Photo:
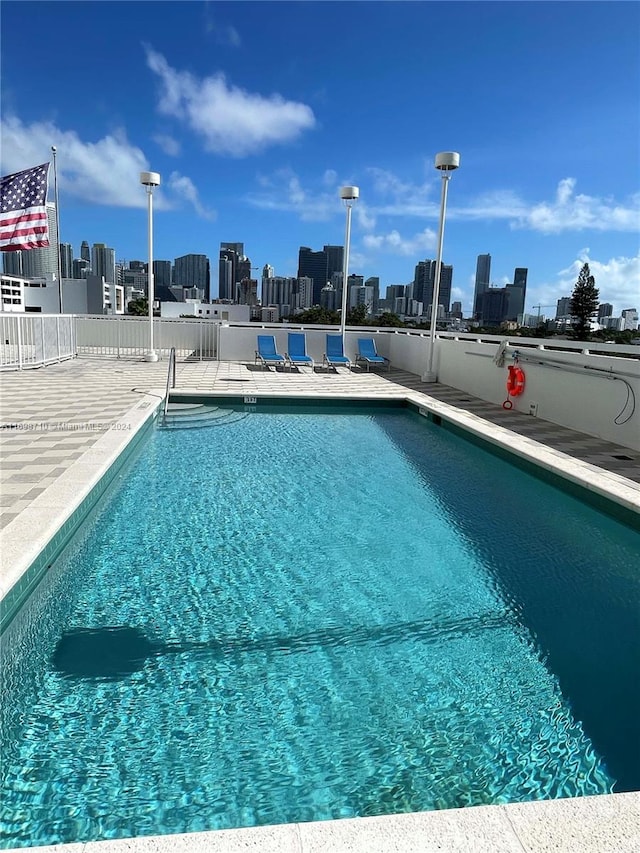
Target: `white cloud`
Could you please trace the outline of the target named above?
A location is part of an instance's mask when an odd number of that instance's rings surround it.
[[[252,206],[264,210],[288,212],[296,214],[304,221],[328,221],[341,211],[341,203],[338,193],[336,180],[334,180],[335,186],[331,190],[323,189],[319,190],[307,189],[303,186],[299,176],[290,169],[281,169],[270,175],[260,175],[256,178],[261,191],[248,194],[247,200]],[[323,185],[327,185],[327,171],[319,180]]]
[[[145,191],[139,182],[140,172],[150,170],[149,161],[142,150],[129,142],[124,130],[117,130],[95,142],[84,142],[74,130],[62,130],[50,122],[37,122],[27,125],[15,116],[8,116],[0,122],[1,153],[1,168],[3,175],[51,160],[51,144],[56,144],[59,187],[62,192],[96,204],[119,207],[144,208],[147,204]],[[176,198],[189,201],[199,215],[210,218],[213,214],[202,205],[192,180],[175,172],[167,184],[154,192],[154,205],[159,211],[175,208]],[[50,175],[50,187],[54,184]]]
[[[315,118],[311,108],[304,104],[286,100],[277,93],[268,97],[248,92],[228,83],[222,72],[200,79],[189,72],[174,70],[161,54],[146,46],[147,66],[160,78],[162,85],[158,108],[160,112],[186,122],[190,128],[203,138],[207,150],[221,154],[242,157],[259,151],[270,145],[288,142],[297,138],[302,132],[315,127]]]
[[[569,177],[559,182],[554,201],[536,204],[515,220],[513,227],[528,228],[545,233],[558,233],[570,230],[617,231],[637,231],[640,226],[640,194],[632,197],[626,205],[618,203],[611,199],[605,199],[574,193],[576,180]]]
[[[207,208],[201,203],[198,192],[191,179],[174,171],[170,176],[168,184],[171,189],[176,195],[181,197],[192,204],[197,214],[202,217],[210,220],[215,219],[217,215],[215,211]]]
[[[167,134],[159,134],[153,135],[153,139],[164,152],[169,156],[178,157],[181,151],[181,146],[179,142],[171,136]]]
[[[367,249],[379,251],[384,251],[405,256],[415,256],[434,248],[436,241],[436,233],[432,230],[427,228],[410,238],[403,238],[397,230],[393,230],[385,234],[368,234],[363,237],[362,242]]]
[[[634,257],[615,257],[605,261],[600,261],[591,257],[589,247],[579,251],[571,266],[558,272],[556,280],[538,284],[528,292],[527,299],[534,307],[541,303],[541,313],[547,316],[555,316],[555,305],[558,297],[571,295],[581,269],[584,263],[588,263],[598,289],[600,302],[608,302],[614,305],[614,316],[620,316],[622,309],[635,307],[640,310],[640,253]]]
[[[126,207],[144,207],[146,203],[145,193],[139,182],[139,173],[149,169],[149,163],[142,150],[130,143],[123,130],[118,130],[95,142],[83,142],[74,131],[63,131],[50,122],[37,122],[27,125],[14,115],[2,119],[0,130],[2,141],[1,161],[3,173],[16,171],[50,160],[52,144],[58,148],[57,162],[60,188],[72,195],[99,204]],[[158,208],[168,206],[162,193],[157,192]]]

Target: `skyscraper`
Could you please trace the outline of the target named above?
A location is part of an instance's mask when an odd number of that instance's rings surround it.
[[[22,277],[22,252],[18,250],[19,251],[2,252],[3,270],[5,274]]]
[[[344,251],[344,246],[324,245],[323,250],[327,258],[327,281],[331,281],[332,275],[336,272],[343,273]]]
[[[236,284],[238,281],[238,263],[244,254],[244,243],[237,243],[221,242],[219,258],[218,297],[225,300],[234,301],[236,297]]]
[[[491,258],[491,254],[481,254],[477,256],[477,261],[474,292],[473,316],[478,317],[480,312],[479,303],[479,298],[489,287],[490,282]]]
[[[324,251],[313,252],[309,247],[299,247],[298,278],[309,278],[313,280],[312,297],[312,305],[320,305],[320,295],[323,287],[325,287],[329,279],[327,278],[328,266],[327,253]]]
[[[88,261],[84,259],[80,258],[78,259],[74,259],[72,265],[72,279],[86,279],[87,275],[90,270],[90,265]]]
[[[597,319],[600,324],[605,317],[611,317],[613,313],[613,305],[610,303],[600,303],[598,307]]]
[[[107,246],[103,243],[94,243],[92,250],[91,270],[93,275],[102,276],[107,284],[116,284],[116,273],[115,250]]]
[[[172,266],[171,261],[165,260],[153,260],[154,286],[170,287],[172,280],[171,270]]]
[[[86,260],[90,265],[91,259],[91,253],[88,241],[84,240],[81,244],[80,254],[80,258]]]
[[[209,260],[205,254],[188,254],[187,255],[176,258],[174,264],[174,269],[173,282],[175,286],[193,288],[203,291],[205,300],[210,300],[210,265]]]
[[[514,274],[514,280],[512,284],[507,284],[506,287],[508,295],[508,308],[506,320],[517,320],[518,316],[524,314],[528,268],[516,268]]]
[[[30,250],[22,253],[22,261],[23,277],[28,278],[40,277],[51,274],[58,278],[58,239],[55,204],[47,202],[46,206],[49,232],[49,247]]]
[[[422,303],[425,313],[432,304],[437,262],[429,258],[416,264],[413,286],[413,300]],[[448,313],[450,304],[453,266],[441,263],[440,284],[438,296],[438,304],[443,306],[444,310]]]
[[[61,278],[72,278],[73,250],[72,245],[68,243],[60,243]]]

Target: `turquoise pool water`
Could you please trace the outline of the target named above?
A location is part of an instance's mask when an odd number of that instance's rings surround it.
[[[258,411],[225,427],[154,432],[108,501],[61,557],[5,637],[5,674],[2,690],[2,843],[5,847],[190,831],[602,793],[638,788],[640,535],[410,412],[384,409],[344,414],[321,409],[303,414]]]

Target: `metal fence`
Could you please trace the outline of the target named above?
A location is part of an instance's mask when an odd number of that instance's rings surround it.
[[[76,351],[74,316],[50,315],[13,314],[3,313],[0,317],[0,370],[20,370],[31,367],[37,367],[75,357]]]
[[[76,342],[78,355],[92,355],[119,358],[142,357],[149,351],[150,327],[148,318],[115,316],[77,316],[76,320]],[[218,351],[218,323],[210,320],[154,318],[154,349],[160,358],[167,357],[173,347],[180,359],[207,360],[216,359]]]

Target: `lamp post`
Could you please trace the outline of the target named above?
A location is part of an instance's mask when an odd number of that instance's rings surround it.
[[[150,362],[158,362],[158,356],[154,349],[153,307],[154,299],[153,247],[153,204],[152,200],[154,188],[160,186],[160,174],[153,172],[140,172],[140,183],[146,187],[148,202],[148,301],[149,323],[149,350],[145,356],[145,361]]]
[[[449,174],[460,166],[460,155],[456,152],[439,152],[435,158],[435,168],[441,171],[442,185],[438,241],[435,277],[433,291],[431,318],[430,343],[427,372],[422,376],[422,382],[437,382],[437,373],[433,369],[438,304],[441,274],[443,241],[448,185],[451,175]]]
[[[345,339],[345,333],[347,306],[348,272],[350,243],[351,219],[351,214],[352,206],[359,197],[359,188],[354,186],[345,186],[340,189],[340,196],[346,207],[346,220],[345,243],[343,257],[342,307],[341,310],[341,333],[343,341],[343,346],[346,350]]]

